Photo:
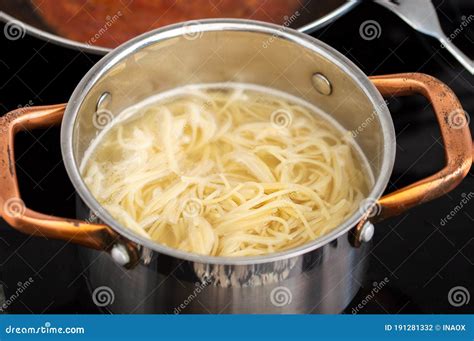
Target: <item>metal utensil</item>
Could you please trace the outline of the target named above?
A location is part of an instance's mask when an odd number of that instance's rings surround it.
[[[433,37],[439,40],[442,47],[447,49],[471,74],[474,74],[474,64],[472,60],[453,44],[443,31],[439,22],[438,16],[435,8],[430,0],[376,0],[375,2],[385,7],[393,12],[416,30],[420,32]]]

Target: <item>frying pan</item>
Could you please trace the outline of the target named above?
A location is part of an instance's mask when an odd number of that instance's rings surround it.
[[[1,21],[14,23],[16,27],[12,27],[18,35],[30,34],[46,41],[73,49],[77,49],[86,52],[96,54],[103,55],[111,51],[111,47],[101,46],[99,40],[96,45],[76,40],[69,39],[61,35],[55,30],[42,18],[41,7],[36,7],[31,0],[0,0],[0,19]],[[349,11],[360,2],[356,0],[344,1],[346,0],[300,0],[301,5],[298,10],[299,14],[295,20],[287,21],[289,27],[305,33],[310,33],[328,24]],[[134,12],[128,11],[126,16],[133,16]],[[294,11],[283,17],[290,17]],[[160,18],[158,12],[156,17]],[[133,0],[128,1],[129,5]]]

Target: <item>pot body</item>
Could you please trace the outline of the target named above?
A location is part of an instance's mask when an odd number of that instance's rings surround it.
[[[94,302],[113,314],[132,313],[151,314],[155,313],[174,314],[253,314],[257,313],[274,314],[304,314],[317,313],[334,314],[342,312],[354,297],[363,282],[367,268],[370,243],[364,243],[358,248],[352,247],[349,231],[327,244],[310,252],[286,259],[267,263],[240,265],[230,265],[201,263],[182,260],[145,248],[141,250],[142,256],[138,265],[128,270],[116,263],[109,254],[86,248],[80,248],[81,259],[89,288]],[[85,204],[78,197],[78,212],[81,218],[87,219],[93,214]],[[104,296],[101,301],[101,292]]]
[[[367,176],[373,177],[374,185],[366,200],[373,203],[382,195],[392,170],[395,150],[393,123],[383,98],[364,74],[344,56],[323,43],[303,34],[278,26],[249,21],[213,20],[187,26],[173,26],[145,34],[112,51],[93,67],[78,85],[69,102],[62,123],[61,142],[66,169],[79,195],[78,217],[91,222],[91,214],[110,227],[128,242],[133,242],[138,249],[139,262],[129,269],[115,263],[109,254],[82,249],[84,266],[94,301],[116,313],[335,313],[343,311],[362,283],[367,264],[368,244],[353,248],[349,240],[350,232],[361,219],[366,210],[361,209],[328,234],[310,243],[284,252],[257,257],[206,257],[171,249],[134,234],[130,229],[117,223],[97,202],[84,184],[79,170],[88,148],[103,128],[121,111],[155,94],[188,84],[233,82],[254,84],[281,90],[314,104],[330,115],[346,130],[350,131],[368,162]],[[109,299],[103,304],[99,299],[100,289],[108,289]]]

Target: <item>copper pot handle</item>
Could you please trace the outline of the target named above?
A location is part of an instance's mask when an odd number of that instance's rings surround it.
[[[61,122],[66,105],[61,104],[57,105],[23,108],[12,111],[0,118],[0,214],[6,222],[19,231],[28,234],[63,240],[99,250],[110,250],[119,237],[115,232],[105,225],[88,223],[84,221],[56,217],[36,212],[26,207],[20,196],[15,168],[14,149],[14,136],[19,131],[29,129],[46,127],[59,124]]]
[[[356,240],[358,241],[365,222],[370,219],[376,221],[400,214],[412,207],[429,201],[439,197],[455,188],[468,173],[472,163],[472,142],[468,124],[468,120],[460,103],[453,91],[446,85],[437,79],[425,74],[417,73],[398,74],[369,77],[383,96],[389,95],[394,96],[405,96],[415,94],[421,94],[430,101],[439,124],[442,138],[445,148],[446,164],[441,170],[426,178],[381,197],[375,206],[372,212],[367,212],[356,228]],[[374,211],[378,214],[372,218]]]

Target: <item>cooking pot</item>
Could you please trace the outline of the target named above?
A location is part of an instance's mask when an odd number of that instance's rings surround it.
[[[12,226],[22,232],[50,238],[56,238],[86,246],[80,249],[86,277],[96,303],[114,313],[336,313],[342,311],[355,295],[364,279],[375,222],[403,212],[412,207],[443,195],[457,186],[467,174],[472,162],[470,134],[465,113],[453,92],[438,80],[427,75],[414,73],[368,77],[343,55],[316,39],[288,28],[249,20],[207,20],[199,23],[174,25],[147,33],[128,42],[109,53],[89,71],[78,85],[67,104],[17,109],[1,118],[0,145],[0,207],[2,217]],[[369,161],[374,180],[373,188],[358,210],[343,223],[321,238],[291,250],[255,257],[212,257],[189,253],[163,246],[134,233],[114,220],[92,196],[81,177],[79,166],[86,150],[104,127],[122,110],[154,94],[192,83],[220,83],[229,81],[257,84],[285,91],[316,105],[333,117],[350,132]],[[21,199],[17,182],[13,149],[14,134],[21,130],[50,126],[61,122],[61,145],[65,167],[78,194],[77,219],[59,218],[36,212],[26,207]],[[438,121],[446,152],[446,166],[437,173],[382,197],[390,177],[395,158],[396,141],[392,119],[382,96],[402,96],[420,93],[429,100]]]

